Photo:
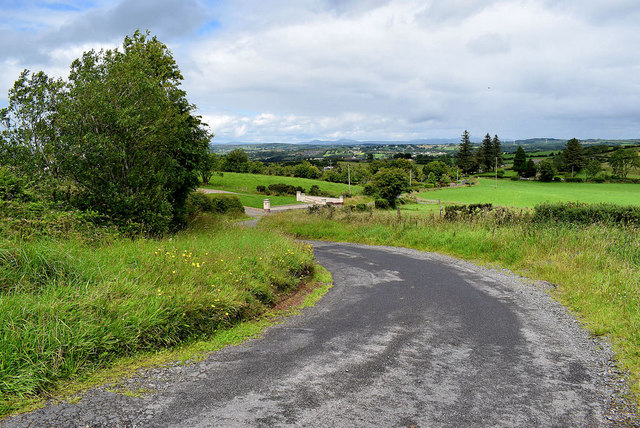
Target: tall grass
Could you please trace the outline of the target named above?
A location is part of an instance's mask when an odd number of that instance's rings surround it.
[[[17,238],[0,238],[0,415],[10,410],[12,398],[38,394],[50,388],[56,381],[107,365],[118,358],[161,349],[203,338],[220,329],[259,315],[279,301],[281,295],[297,287],[301,279],[313,271],[313,258],[310,248],[274,232],[263,230],[241,229],[216,220],[206,230],[196,228],[162,240],[112,238],[99,246],[77,239],[63,240],[41,239],[22,241]]]
[[[426,251],[435,251],[483,263],[497,264],[530,278],[550,281],[558,286],[552,294],[567,306],[583,321],[595,335],[609,335],[622,365],[632,373],[634,392],[640,394],[640,235],[637,228],[623,228],[598,224],[587,226],[580,226],[547,222],[540,223],[530,222],[530,214],[509,216],[499,212],[464,220],[448,221],[440,217],[438,213],[424,213],[410,216],[406,211],[401,219],[394,213],[351,213],[347,211],[331,210],[314,214],[286,213],[263,219],[263,226],[285,230],[300,237],[408,247]]]

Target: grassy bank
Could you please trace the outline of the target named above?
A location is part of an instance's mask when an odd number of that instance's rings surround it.
[[[555,224],[536,224],[517,219],[503,224],[491,218],[452,222],[441,219],[438,215],[404,213],[400,220],[395,213],[377,212],[373,214],[326,210],[316,214],[287,213],[265,218],[263,226],[287,231],[301,237],[363,243],[367,244],[401,246],[426,251],[435,251],[486,264],[503,266],[529,278],[546,280],[558,285],[553,295],[572,310],[595,335],[609,335],[622,365],[632,373],[633,389],[636,394],[640,393],[640,238],[637,230],[598,225],[583,227]]]
[[[478,185],[469,187],[449,188],[421,193],[417,196],[428,199],[439,199],[443,201],[468,204],[477,203],[491,203],[497,206],[524,207],[531,207],[544,202],[555,202],[576,201],[588,203],[596,203],[603,202],[630,205],[640,205],[640,185],[617,183],[577,183],[526,181],[499,180],[496,190],[494,180],[480,178]]]
[[[36,239],[24,242],[16,238],[0,238],[0,325],[4,326],[0,340],[0,416],[14,408],[16,398],[33,396],[51,388],[59,381],[107,366],[117,359],[190,343],[262,314],[280,301],[281,297],[297,287],[301,281],[313,272],[313,258],[310,248],[270,231],[241,229],[218,220],[163,240],[110,238],[99,241]]]

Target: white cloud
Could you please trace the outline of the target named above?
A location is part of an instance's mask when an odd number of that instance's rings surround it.
[[[197,104],[220,142],[241,138],[250,141],[302,141],[317,138],[387,139],[392,138],[457,137],[464,128],[476,135],[495,132],[508,138],[544,135],[552,137],[638,137],[640,128],[636,121],[640,91],[640,59],[633,53],[640,40],[635,18],[640,12],[637,1],[613,0],[605,6],[597,0],[554,2],[547,0],[382,0],[355,1],[313,0],[263,2],[250,0],[216,3],[207,7],[205,2],[188,1],[182,10],[175,0],[162,0],[165,7],[145,19],[151,0],[125,0],[114,6],[99,4],[84,13],[59,12],[56,21],[40,20],[43,30],[36,30],[27,54],[30,69],[39,62],[60,71],[84,50],[114,43],[125,35],[117,18],[131,12],[128,22],[157,24],[161,38],[173,51],[185,77],[184,85],[190,99]],[[98,42],[82,40],[83,19],[103,15],[107,17],[98,28]],[[197,36],[201,16],[221,23],[213,31]],[[0,41],[0,62],[15,57],[16,47],[4,47]],[[49,34],[54,36],[44,50],[34,43]],[[177,13],[176,24],[168,18]]]

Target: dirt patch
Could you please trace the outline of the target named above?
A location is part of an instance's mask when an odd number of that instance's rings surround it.
[[[316,289],[323,285],[323,283],[315,281],[310,281],[304,283],[293,292],[290,294],[283,297],[283,298],[272,310],[276,311],[287,310],[293,307],[301,305],[307,295],[308,295]]]

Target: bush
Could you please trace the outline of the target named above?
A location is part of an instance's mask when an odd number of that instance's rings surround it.
[[[256,191],[259,193],[265,193],[267,189],[266,186],[262,185],[258,185],[257,187],[256,185]]]
[[[576,224],[587,224],[601,223],[623,225],[640,225],[640,206],[624,206],[613,204],[599,203],[601,204],[570,203],[543,203],[535,207],[533,219],[538,222],[555,221]]]
[[[574,183],[583,183],[585,180],[583,178],[577,177],[565,177],[565,182]]]
[[[377,193],[377,189],[370,183],[368,183],[364,185],[361,193],[364,195],[369,196],[373,196]]]
[[[268,185],[268,190],[272,193],[278,195],[296,195],[296,191],[305,192],[304,188],[298,186],[296,187],[282,183],[276,183]]]
[[[236,195],[220,194],[209,195],[199,192],[192,192],[187,199],[186,210],[188,218],[192,219],[202,213],[235,214],[244,212],[244,207]]]
[[[376,199],[374,203],[375,204],[375,208],[380,209],[385,209],[385,210],[390,208],[390,206],[389,202],[385,199]]]
[[[0,201],[20,201],[27,202],[33,200],[33,198],[24,179],[13,174],[4,168],[0,168]]]
[[[309,190],[308,195],[313,196],[321,196],[328,197],[332,196],[331,194],[327,192],[322,190],[316,185],[312,185],[310,189]]]
[[[244,207],[242,203],[238,197],[234,195],[222,194],[217,194],[210,197],[213,205],[213,212],[224,214],[226,213],[233,214],[239,214],[244,212]]]
[[[355,205],[355,210],[358,211],[363,212],[368,210],[368,208],[366,204],[362,203],[359,203]]]
[[[201,192],[192,192],[188,197],[186,203],[186,212],[187,216],[192,218],[201,213],[206,212],[213,212],[213,204],[211,198],[205,194]]]
[[[444,218],[448,220],[456,220],[462,217],[472,217],[478,214],[486,212],[491,211],[493,208],[491,203],[485,203],[483,204],[471,204],[467,205],[463,204],[459,205],[451,205],[445,206]]]
[[[512,177],[510,177],[510,180],[513,181],[519,181],[520,179],[520,177],[516,176]]]

